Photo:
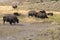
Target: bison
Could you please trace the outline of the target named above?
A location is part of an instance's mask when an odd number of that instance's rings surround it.
[[[45,13],[47,12],[45,10],[42,10],[38,12]]]
[[[17,12],[14,12],[13,15],[19,16],[22,15]]]
[[[15,25],[15,23],[19,23],[19,18],[18,20],[17,16],[13,15],[8,14],[10,15],[4,15],[3,18],[3,23],[8,22],[12,25],[13,22]]]
[[[33,10],[34,11],[29,11],[28,14],[28,16],[33,16],[31,17],[35,16],[37,18],[42,18],[43,19],[48,18],[48,17],[45,10],[40,10],[42,11],[37,12]]]
[[[32,17],[37,15],[37,12],[33,10],[32,10],[28,12],[28,16],[32,16]]]
[[[42,18],[43,19],[48,18],[46,13],[45,10],[42,10],[41,12],[40,10],[36,16],[38,18]]]
[[[53,13],[47,13],[47,15],[53,16]]]

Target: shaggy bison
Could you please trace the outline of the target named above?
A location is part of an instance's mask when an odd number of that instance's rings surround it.
[[[31,17],[35,16],[36,18],[40,18],[45,19],[43,18],[48,18],[45,10],[42,10],[38,12],[34,11],[30,11],[28,12],[28,16],[33,16]]]
[[[17,16],[19,16],[22,15],[17,12],[12,13]]]
[[[53,13],[47,13],[47,15],[53,16]]]
[[[28,12],[28,16],[32,16],[32,17],[37,15],[37,12],[33,10],[32,10]]]
[[[48,18],[45,10],[42,10],[41,12],[40,10],[36,16],[38,18],[43,18],[41,19]]]
[[[19,18],[18,20],[17,16],[8,14],[6,15],[5,16],[4,14],[3,19],[4,24],[5,22],[9,22],[10,24],[14,23],[15,25],[16,22],[19,23]]]

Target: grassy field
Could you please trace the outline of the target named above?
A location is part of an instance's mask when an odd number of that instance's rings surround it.
[[[17,9],[19,10],[15,9],[15,11],[12,7],[11,9],[11,6],[8,6],[9,9],[7,11],[7,6],[3,7],[1,5],[0,14],[0,18],[2,18],[4,14],[14,14],[12,13],[17,12],[21,14],[23,14],[17,18],[21,19],[20,20],[20,21],[27,22],[33,22],[31,21],[36,22],[56,22],[60,23],[60,12],[52,11],[45,11],[48,13],[49,12],[53,12],[55,14],[52,16],[47,16],[50,18],[46,19],[42,20],[43,19],[32,17],[28,17],[28,14],[29,10],[21,10]],[[38,12],[40,10],[35,10]]]
[[[46,9],[47,8],[52,4],[48,5],[49,3],[44,4],[43,2],[42,6],[40,5],[40,3],[37,4],[37,3],[31,4],[30,2],[29,4],[24,4],[24,5],[22,4],[22,5],[18,6],[18,8],[16,9],[15,10],[12,8],[12,6],[5,6],[4,8],[3,6],[0,6],[1,9],[0,9],[0,18],[2,18],[4,14],[13,14],[15,12],[21,13],[22,15],[18,17],[20,21],[20,24],[18,24],[14,26],[15,25],[12,26],[7,24],[6,25],[0,25],[0,40],[1,40],[1,36],[3,38],[3,40],[11,40],[12,39],[12,40],[26,40],[30,38],[33,40],[35,39],[35,40],[60,40],[60,12],[56,12],[56,11],[51,11],[52,12],[55,14],[53,16],[48,16],[49,18],[48,19],[40,19],[40,18],[35,18],[35,17],[28,17],[28,12],[29,10],[36,10],[36,11],[39,11],[42,8],[43,9],[45,8],[46,10],[49,10],[49,9]],[[24,26],[21,26],[21,24],[23,24]],[[4,39],[3,37],[5,37],[6,39]],[[60,10],[60,9],[57,9],[57,10]],[[0,21],[3,21],[0,19]],[[53,10],[55,10],[54,8]],[[21,23],[22,21],[23,23]],[[41,23],[43,23],[42,25]],[[48,24],[49,22],[50,24]],[[46,11],[49,12],[49,11]],[[46,4],[48,4],[46,5]],[[42,6],[44,6],[42,7]],[[9,38],[11,38],[9,39]],[[51,10],[52,10],[52,9]],[[46,24],[47,23],[47,24]],[[58,24],[59,24],[59,25]],[[15,39],[14,39],[15,38]],[[21,39],[22,38],[22,39]]]

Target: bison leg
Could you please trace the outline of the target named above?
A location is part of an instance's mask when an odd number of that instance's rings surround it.
[[[12,21],[10,21],[9,24],[12,25]]]
[[[47,18],[48,18],[48,16],[44,17]]]
[[[14,26],[16,22],[14,20],[13,24],[14,22]]]
[[[3,17],[3,24],[5,24],[5,17]]]
[[[3,24],[5,24],[5,20],[3,20]]]
[[[17,18],[17,23],[19,23],[19,20]]]
[[[12,22],[10,22],[10,25],[12,25]]]

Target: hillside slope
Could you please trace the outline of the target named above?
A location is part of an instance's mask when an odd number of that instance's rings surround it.
[[[60,5],[59,7],[60,3],[60,0],[58,1],[45,0],[43,0],[43,2],[40,1],[42,0],[7,0],[3,2],[0,2],[0,6],[12,6],[14,4],[18,4],[19,7],[16,9],[28,10],[34,9],[39,10],[43,9],[49,11],[47,10],[54,11],[60,11]]]

